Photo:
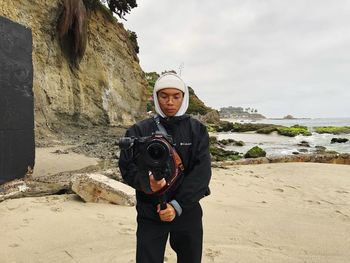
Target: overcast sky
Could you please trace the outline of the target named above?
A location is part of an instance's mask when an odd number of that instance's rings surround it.
[[[133,9],[126,17],[125,27],[137,33],[140,50],[139,56],[142,69],[146,72],[155,71],[159,73],[165,70],[178,70],[183,63],[182,76],[185,81],[207,105],[217,109],[227,106],[253,107],[268,117],[282,117],[288,114],[298,117],[350,117],[350,0],[296,0],[292,1],[282,0],[168,0],[137,0],[138,7]]]

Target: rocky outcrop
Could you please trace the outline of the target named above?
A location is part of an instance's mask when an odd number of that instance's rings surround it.
[[[331,144],[336,143],[345,143],[349,141],[349,139],[345,138],[332,138],[331,140]]]
[[[339,164],[343,164],[350,165],[350,154],[305,154],[285,156],[267,157],[254,158],[242,159],[234,161],[228,161],[216,162],[211,165],[214,167],[223,167],[231,165],[244,165],[259,164],[276,163],[299,162],[305,162],[324,163]]]
[[[60,0],[39,0],[34,2],[27,0],[16,1],[10,0],[1,0],[0,15],[31,28],[33,39],[33,53],[34,81],[33,85],[35,105],[35,123],[37,131],[46,128],[57,130],[69,124],[77,124],[87,126],[91,124],[116,125],[129,125],[145,114],[146,93],[146,83],[143,71],[140,67],[137,57],[128,38],[128,34],[121,23],[117,23],[100,5],[94,10],[88,11],[88,37],[86,51],[78,69],[71,66],[61,49],[57,35],[57,22],[62,9],[62,4]]]
[[[261,148],[257,146],[254,146],[254,147],[247,151],[247,153],[243,156],[246,158],[257,158],[264,157],[266,156],[266,152]]]

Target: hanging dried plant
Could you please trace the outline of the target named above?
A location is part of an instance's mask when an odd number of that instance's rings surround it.
[[[60,16],[57,29],[58,31],[58,35],[62,49],[68,57],[73,65],[77,67],[84,55],[86,47],[87,41],[87,12],[84,4],[82,0],[63,0],[63,10]]]

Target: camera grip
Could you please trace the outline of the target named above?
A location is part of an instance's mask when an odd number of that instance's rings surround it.
[[[159,197],[160,206],[160,210],[165,210],[167,207],[167,203],[165,195],[164,194]]]

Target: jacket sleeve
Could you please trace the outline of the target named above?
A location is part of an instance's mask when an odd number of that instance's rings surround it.
[[[174,199],[176,200],[184,211],[191,209],[200,199],[209,194],[209,184],[211,176],[211,159],[209,149],[209,136],[206,128],[204,125],[200,124],[199,132],[193,136],[195,142],[193,145],[194,147],[192,151],[192,158],[194,158],[193,165],[186,175],[186,171],[185,173],[184,179],[177,192]]]
[[[140,171],[135,163],[131,150],[121,150],[118,165],[119,163],[119,168],[123,179],[127,184],[137,190],[145,192],[149,192],[151,190],[149,184],[148,175],[148,171]],[[140,136],[137,131],[137,127],[138,126],[134,125],[127,130],[125,137]]]

